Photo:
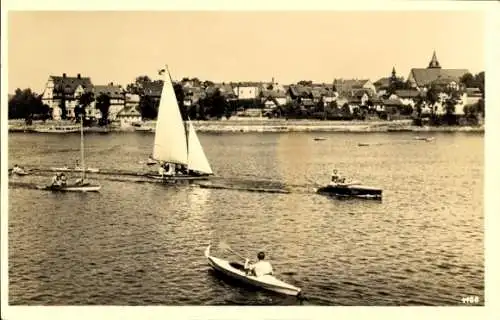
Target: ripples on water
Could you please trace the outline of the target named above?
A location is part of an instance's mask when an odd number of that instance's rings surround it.
[[[255,193],[223,189],[203,189],[192,185],[170,186],[119,182],[98,178],[103,190],[97,194],[48,193],[24,188],[9,188],[9,302],[13,304],[68,305],[80,304],[119,305],[213,305],[242,304],[289,305],[298,303],[295,299],[240,286],[215,276],[208,267],[202,252],[209,241],[225,240],[235,250],[251,257],[259,250],[265,250],[280,278],[304,289],[311,305],[459,305],[463,296],[472,295],[484,297],[483,231],[483,134],[437,134],[435,142],[409,141],[411,134],[321,134],[329,140],[313,141],[313,134],[291,133],[287,134],[229,134],[199,135],[216,174],[230,181],[248,181],[267,180],[292,189],[290,194]],[[9,134],[9,158],[11,167],[14,163],[29,166],[55,166],[72,164],[78,157],[79,135]],[[151,151],[153,134],[126,134],[88,135],[86,141],[88,165],[92,167],[139,170],[145,169],[140,163]],[[316,185],[327,183],[333,164],[343,173],[370,185],[384,188],[384,201],[336,200],[309,192],[292,192],[299,187],[307,191]],[[12,177],[16,181],[41,183],[49,177]],[[358,143],[380,143],[369,147],[357,147]],[[219,250],[215,254],[238,259]]]

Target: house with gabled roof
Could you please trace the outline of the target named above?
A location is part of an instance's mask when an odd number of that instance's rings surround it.
[[[52,112],[53,119],[60,120],[61,116],[61,104],[64,100],[67,118],[74,119],[75,116],[74,109],[78,102],[79,97],[85,92],[92,92],[93,88],[93,85],[89,77],[82,77],[80,73],[75,77],[69,77],[65,72],[60,76],[51,75],[47,81],[45,88],[42,94],[42,102],[47,105],[48,105]]]
[[[118,112],[116,116],[116,120],[120,121],[121,125],[124,126],[131,125],[129,124],[140,122],[142,121],[142,117],[140,112],[137,107],[133,106],[128,106],[123,108]]]
[[[374,93],[375,94],[376,93],[376,89],[373,83],[368,79],[361,79],[363,80],[355,79],[335,79],[333,83],[333,85],[338,93],[341,95],[344,94],[349,94],[349,93],[358,89],[363,89],[368,90]]]
[[[126,100],[125,91],[123,87],[112,82],[106,85],[95,85],[93,90],[94,94],[94,98],[97,100],[98,96],[102,94],[107,94],[110,98],[110,105],[108,117],[109,120],[115,120],[118,112],[124,108],[126,104]],[[97,109],[97,119],[101,116]],[[94,101],[94,106],[97,101]]]
[[[470,72],[466,69],[443,69],[437,59],[435,50],[427,68],[412,68],[408,77],[408,81],[412,87],[421,90],[429,87],[435,81],[439,79],[445,79],[449,82],[453,81],[458,84],[462,76]]]
[[[263,87],[262,83],[258,82],[239,82],[233,84],[233,91],[237,98],[241,100],[250,99],[254,99],[258,98],[259,94]]]

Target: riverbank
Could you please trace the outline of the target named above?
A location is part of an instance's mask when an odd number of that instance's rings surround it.
[[[268,132],[358,132],[362,133],[379,132],[484,132],[484,125],[478,126],[445,126],[435,127],[425,126],[421,127],[412,125],[411,120],[388,121],[325,121],[270,119],[245,120],[234,120],[221,120],[193,121],[194,126],[198,132],[222,133],[225,132]],[[34,122],[31,126],[27,126],[22,120],[9,120],[9,132],[36,132],[40,129],[47,129],[53,126],[74,126],[74,122],[62,122],[48,121],[44,123],[40,121]],[[106,127],[89,127],[84,128],[84,132],[94,132],[99,133],[114,132],[155,132],[156,121],[145,121],[142,126],[143,130],[139,131],[133,126],[125,126],[113,125]],[[144,128],[150,129],[150,131],[145,131]]]

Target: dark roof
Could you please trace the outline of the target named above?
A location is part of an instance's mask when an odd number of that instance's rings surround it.
[[[290,85],[289,89],[292,94],[293,95],[297,97],[309,97],[311,93],[311,88],[300,85]]]
[[[286,97],[286,93],[281,91],[269,90],[263,90],[262,93],[263,97],[278,98],[282,98]]]
[[[65,75],[62,76],[50,76],[54,83],[54,92],[59,93],[64,91],[67,94],[74,94],[76,89],[80,84],[86,93],[92,91],[93,86],[90,77],[82,77],[79,75],[76,77],[69,77]]]
[[[262,82],[240,82],[236,83],[233,83],[232,86],[235,87],[259,87],[259,88],[264,85],[263,84]]]
[[[144,88],[144,94],[150,96],[156,97],[160,97],[163,87],[163,81],[161,80],[155,80],[157,81],[149,82],[145,83]]]
[[[468,69],[447,69],[429,68],[423,69],[425,68],[413,68],[410,72],[409,80],[415,84],[419,87],[426,86],[432,82],[438,79],[439,76],[453,78],[457,83],[464,74],[468,73]]]
[[[94,97],[97,98],[101,93],[106,94],[112,99],[119,99],[124,98],[123,94],[123,90],[121,86],[117,85],[110,84],[108,85],[95,85],[94,88]]]
[[[117,113],[117,117],[120,116],[124,117],[127,116],[140,116],[141,114],[137,107],[133,106],[128,106],[130,107],[125,107],[122,109]]]
[[[398,106],[402,105],[402,102],[398,99],[385,99],[384,101],[383,99],[383,104],[389,106]]]
[[[335,79],[333,85],[337,86],[336,87],[340,85],[341,86],[345,88],[347,87],[350,88],[362,88],[368,81],[369,83],[369,79]]]
[[[413,90],[409,89],[411,90],[397,90],[393,93],[396,95],[401,98],[414,98],[420,95],[420,92],[417,90]]]
[[[390,84],[390,78],[388,77],[383,77],[385,78],[381,78],[375,82],[374,81],[374,85],[378,88],[376,89],[387,88],[388,88]]]

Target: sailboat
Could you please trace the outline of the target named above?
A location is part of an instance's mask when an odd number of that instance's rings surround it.
[[[164,76],[163,86],[159,106],[155,134],[152,158],[157,161],[169,163],[171,165],[180,165],[187,166],[188,171],[187,174],[166,175],[162,177],[158,174],[148,174],[149,177],[166,180],[196,180],[205,179],[214,174],[198,137],[195,129],[190,119],[184,124],[173,86],[172,80],[167,65],[164,69],[160,71]]]
[[[81,114],[80,132],[81,139],[80,144],[81,157],[82,167],[79,171],[81,171],[81,177],[78,182],[76,182],[73,184],[68,184],[64,186],[54,186],[50,185],[44,186],[38,186],[38,189],[47,190],[67,192],[98,192],[101,188],[100,184],[93,183],[87,182],[85,178],[86,174],[85,165],[84,145],[83,122],[83,114]]]

